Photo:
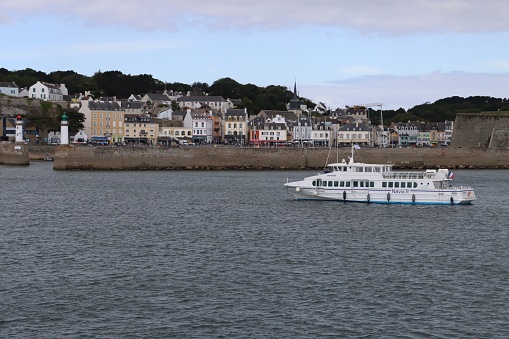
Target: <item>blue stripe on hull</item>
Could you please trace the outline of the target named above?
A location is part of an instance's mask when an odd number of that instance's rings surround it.
[[[455,202],[451,204],[450,201],[436,202],[408,202],[386,201],[360,201],[352,200],[332,199],[328,199],[306,198],[295,198],[295,200],[304,201],[325,201],[351,203],[379,204],[395,204],[416,205],[471,205],[472,201]]]

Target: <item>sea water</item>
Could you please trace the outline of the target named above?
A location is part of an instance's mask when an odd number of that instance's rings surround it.
[[[282,184],[316,173],[311,171],[53,171],[51,163],[38,162],[26,167],[0,166],[1,200],[0,237],[0,337],[214,338],[425,337],[508,337],[509,330],[509,211],[506,187],[509,177],[508,170],[455,170],[455,185],[472,185],[479,199],[471,206],[436,206],[382,205],[293,200]]]

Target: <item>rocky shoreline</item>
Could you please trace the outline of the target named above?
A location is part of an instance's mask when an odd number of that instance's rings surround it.
[[[142,147],[112,147],[108,146],[96,147],[78,147],[61,146],[57,147],[31,147],[30,160],[42,160],[46,154],[54,156],[54,169],[59,170],[290,170],[323,169],[326,163],[347,160],[350,153],[350,148],[333,149],[323,148],[264,148],[211,146],[197,147],[176,147],[161,149]],[[477,148],[457,148],[444,147],[440,148],[417,148],[363,149],[356,151],[355,158],[357,162],[393,164],[394,168],[405,169],[444,168],[456,169],[461,168],[484,169],[509,169],[509,150],[489,150]]]

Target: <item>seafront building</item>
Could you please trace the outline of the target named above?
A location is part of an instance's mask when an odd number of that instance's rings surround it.
[[[111,101],[91,100],[91,98],[86,98],[81,101],[81,105],[79,112],[85,115],[84,129],[78,133],[80,138],[85,140],[83,142],[93,142],[101,144],[109,144],[124,141],[124,117],[125,111],[117,101]],[[77,135],[72,139],[78,139]]]
[[[206,110],[199,112],[193,112],[190,114],[192,118],[192,142],[200,144],[208,144],[212,143],[213,139],[213,115],[211,111],[207,112]]]
[[[158,119],[147,117],[142,115],[130,114],[125,114],[124,129],[124,136],[123,140],[117,140],[130,143],[141,143],[151,145],[156,145],[159,135],[159,124]]]
[[[230,143],[241,144],[243,145],[247,143],[248,133],[248,126],[249,116],[246,109],[227,109],[223,116],[224,125],[224,130],[223,134],[225,143]]]

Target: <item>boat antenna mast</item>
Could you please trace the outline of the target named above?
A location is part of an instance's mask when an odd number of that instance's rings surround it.
[[[380,107],[380,125],[379,125],[383,132],[384,129],[383,124],[383,103],[379,102],[374,102],[376,103],[371,103],[355,105],[354,107],[362,107],[366,108],[375,107]],[[367,110],[366,111],[368,120],[368,124],[371,125],[371,123],[369,119],[369,114]],[[371,140],[371,130],[369,134],[370,139],[370,143],[369,141],[370,146],[373,146]]]

